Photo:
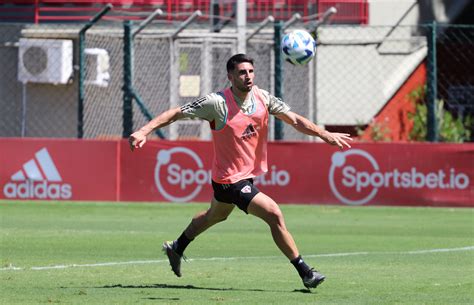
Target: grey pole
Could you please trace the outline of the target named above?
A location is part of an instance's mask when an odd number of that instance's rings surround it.
[[[238,35],[237,42],[237,49],[238,53],[246,53],[246,25],[247,13],[246,15],[247,6],[246,1],[242,0],[237,0],[237,37]]]

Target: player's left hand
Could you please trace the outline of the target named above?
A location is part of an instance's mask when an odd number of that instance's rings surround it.
[[[344,149],[345,147],[350,148],[351,148],[350,144],[347,142],[353,140],[350,136],[350,134],[344,133],[331,132],[327,132],[326,137],[325,135],[324,140],[329,144],[333,145],[337,145],[340,149]]]

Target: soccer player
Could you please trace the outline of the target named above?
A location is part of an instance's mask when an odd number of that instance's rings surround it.
[[[129,137],[129,141],[131,150],[142,147],[146,142],[147,137],[152,131],[184,118],[200,118],[208,121],[212,130],[215,155],[212,170],[212,185],[214,194],[209,208],[196,214],[190,223],[175,241],[163,243],[163,249],[167,256],[173,272],[179,277],[181,276],[181,260],[186,247],[200,234],[212,226],[225,220],[236,206],[246,213],[259,217],[268,224],[275,244],[294,266],[302,280],[305,287],[314,288],[324,281],[325,276],[305,263],[299,252],[292,236],[286,227],[282,212],[274,200],[260,191],[253,183],[253,178],[267,172],[267,148],[268,118],[270,113],[302,133],[318,137],[330,144],[340,148],[349,147],[348,141],[352,140],[348,134],[329,132],[319,127],[307,119],[291,111],[289,106],[280,99],[254,85],[254,70],[253,59],[244,54],[236,54],[227,61],[227,72],[231,86],[219,92],[209,94],[183,106],[170,109],[160,114]]]

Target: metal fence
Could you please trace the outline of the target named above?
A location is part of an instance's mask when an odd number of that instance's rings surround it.
[[[26,115],[23,113],[22,90],[22,85],[18,82],[16,77],[17,69],[17,57],[18,49],[14,43],[19,41],[21,27],[12,25],[3,25],[0,29],[0,104],[0,136],[11,137],[24,135],[24,130],[22,130],[22,118]]]
[[[448,108],[461,118],[474,114],[474,26],[457,26],[451,27],[441,26],[434,30],[434,34],[436,39],[435,61],[435,71],[430,72],[437,74],[437,92],[434,93],[439,99],[444,100]]]
[[[356,129],[366,127],[387,108],[388,103],[396,103],[395,97],[418,68],[427,67],[420,87],[426,87],[426,99],[444,102],[444,108],[453,114],[453,119],[461,118],[466,129],[472,129],[468,119],[473,116],[474,93],[474,27],[449,25],[404,26],[392,27],[347,26],[326,26],[317,29],[318,48],[315,59],[303,68],[283,63],[283,99],[297,112],[328,128],[347,130],[354,133]],[[126,71],[126,57],[123,25],[118,23],[97,26],[86,33],[85,92],[83,115],[83,138],[121,137],[124,132],[124,87],[127,75],[132,77],[133,88],[143,105],[133,102],[133,130],[147,122],[143,109],[153,116],[173,106],[181,105],[209,92],[220,90],[228,85],[224,63],[237,49],[237,38],[232,32],[215,33],[194,29],[182,32],[177,38],[171,38],[169,29],[165,31],[155,24],[133,38],[132,71]],[[78,54],[77,49],[78,27],[61,25],[35,26],[0,24],[0,137],[78,137]],[[247,53],[255,58],[256,84],[273,93],[275,89],[275,52],[272,28],[268,28],[247,41]],[[162,136],[171,139],[210,139],[209,124],[198,121],[183,121],[162,129]],[[72,71],[57,71],[53,69],[64,69],[68,60],[66,52],[53,46],[53,39],[72,41]],[[285,125],[283,132],[284,140],[311,140]],[[27,53],[29,39],[49,39]],[[51,77],[47,84],[42,77]],[[50,69],[49,76],[45,76],[44,71]],[[20,38],[29,38],[20,43]],[[271,128],[271,139],[275,131]]]

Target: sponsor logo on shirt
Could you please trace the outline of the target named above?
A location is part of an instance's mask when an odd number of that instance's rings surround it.
[[[252,137],[257,136],[257,133],[255,127],[251,124],[249,124],[244,131],[241,136],[241,139],[246,140],[250,139]]]

